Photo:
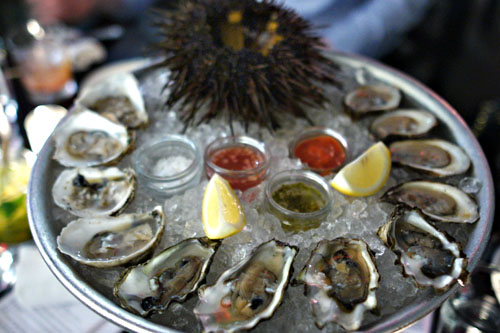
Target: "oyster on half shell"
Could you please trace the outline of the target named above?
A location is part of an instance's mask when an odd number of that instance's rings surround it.
[[[114,288],[114,295],[119,298],[123,307],[144,316],[152,312],[162,312],[167,308],[171,301],[184,301],[187,295],[197,289],[200,282],[205,278],[210,262],[221,242],[205,238],[193,239],[185,240],[163,251],[145,263],[129,268],[122,273]]]
[[[445,177],[465,173],[469,168],[471,163],[469,158],[465,152],[459,147],[447,141],[436,139],[431,140],[407,140],[392,143],[389,148],[391,153],[391,160],[396,163],[410,167],[417,170],[426,172],[439,177]]]
[[[320,241],[312,252],[310,258],[298,277],[298,281],[305,284],[305,293],[311,302],[313,313],[316,319],[316,325],[322,329],[328,322],[336,322],[348,331],[357,330],[361,325],[365,311],[377,308],[376,290],[378,287],[379,275],[373,254],[365,242],[357,239],[337,238],[337,239]]]
[[[387,85],[378,84],[376,85],[369,85],[361,86],[347,93],[344,98],[344,103],[352,113],[360,115],[376,111],[384,111],[394,109],[398,107],[401,100],[401,93],[397,88]]]
[[[233,332],[239,330],[252,328],[261,320],[271,317],[281,302],[283,295],[291,274],[290,271],[297,249],[275,240],[270,241],[262,244],[241,262],[220,275],[215,284],[208,286],[202,286],[199,290],[199,301],[194,310],[195,314],[201,322],[205,331],[210,332]]]
[[[66,167],[84,167],[101,165],[109,163],[115,160],[127,151],[130,145],[132,140],[124,126],[115,123],[91,111],[77,107],[68,118],[63,121],[56,129],[53,134],[56,150],[53,158]]]
[[[381,198],[382,201],[398,204],[403,204],[413,208],[418,208],[426,215],[433,219],[444,222],[471,223],[476,222],[479,218],[478,204],[471,197],[459,189],[453,186],[437,182],[425,181],[412,181],[395,186],[388,190]]]
[[[432,113],[423,110],[415,109],[398,109],[398,110],[379,116],[372,124],[370,130],[380,139],[384,139],[395,136],[408,138],[420,136],[427,133],[438,124],[436,118]]]
[[[468,274],[466,270],[467,260],[461,249],[460,245],[454,242],[451,237],[437,229],[424,219],[418,210],[407,211],[403,206],[397,206],[393,211],[388,222],[378,230],[378,236],[399,258],[399,262],[403,267],[403,271],[406,276],[412,276],[419,287],[431,286],[437,291],[442,292],[446,290],[457,280],[463,282]]]
[[[158,206],[148,213],[138,214],[124,214],[117,217],[104,217],[82,218],[73,221],[63,228],[57,239],[58,250],[85,265],[99,267],[112,267],[124,264],[133,260],[141,258],[150,252],[159,241],[163,233],[165,225],[165,219],[162,209]]]
[[[115,167],[111,167],[106,169],[90,168],[72,169],[64,170],[58,177],[54,184],[52,191],[54,202],[60,207],[80,217],[103,216],[116,214],[124,208],[134,195],[136,186],[135,173],[132,169],[121,170]]]
[[[97,113],[111,120],[122,124],[128,128],[137,128],[148,124],[148,115],[145,108],[145,104],[139,88],[139,84],[136,78],[131,73],[120,73],[110,77],[87,89],[83,92],[76,102]]]

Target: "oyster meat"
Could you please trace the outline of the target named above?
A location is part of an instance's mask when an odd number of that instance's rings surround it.
[[[377,85],[369,85],[361,86],[347,93],[344,99],[345,105],[355,114],[364,114],[375,111],[382,111],[394,109],[398,107],[401,100],[401,94],[399,90],[391,86],[379,84]]]
[[[453,186],[437,182],[425,181],[412,181],[395,186],[388,190],[381,198],[382,201],[398,204],[404,204],[412,208],[418,208],[426,215],[433,219],[444,222],[473,223],[479,219],[478,205],[471,197],[459,189]]]
[[[380,116],[371,124],[371,130],[379,139],[383,139],[394,136],[405,137],[415,137],[423,135],[429,132],[434,127],[437,125],[437,121],[435,117],[432,113],[422,110],[414,109],[401,109]]]
[[[130,73],[121,73],[112,76],[107,79],[84,91],[75,103],[80,104],[93,111],[111,120],[122,124],[128,128],[137,128],[148,124],[148,115],[145,109],[145,105],[139,86],[137,79]]]
[[[64,122],[57,127],[53,134],[56,150],[53,158],[66,167],[84,167],[102,165],[111,162],[115,160],[127,151],[132,141],[125,127],[115,123],[91,111],[77,108]]]
[[[449,142],[442,140],[435,139],[431,140],[410,140],[395,142],[389,146],[392,161],[418,170],[426,172],[439,177],[443,177],[465,173],[469,168],[471,163],[469,158],[461,148]]]
[[[171,301],[183,301],[189,293],[194,292],[207,273],[210,262],[221,242],[205,238],[187,239],[163,251],[145,263],[125,270],[115,285],[114,295],[119,298],[123,307],[141,315],[145,316],[152,312],[161,312],[165,310]]]
[[[290,271],[297,249],[275,240],[271,240],[257,247],[254,252],[238,264],[221,274],[214,285],[208,286],[202,286],[199,290],[199,301],[194,312],[202,324],[205,331],[210,332],[233,332],[239,330],[253,328],[260,320],[270,318],[281,302],[286,287],[290,277]]]
[[[313,313],[316,319],[316,325],[322,329],[328,322],[336,322],[348,331],[357,330],[362,323],[364,312],[377,307],[376,291],[378,287],[379,277],[373,254],[365,242],[357,239],[338,238],[333,240],[324,240],[319,242],[311,254],[310,258],[298,277],[298,281],[305,284],[305,293],[312,305]]]
[[[412,276],[419,287],[431,286],[437,291],[441,292],[446,290],[459,279],[462,283],[468,274],[466,270],[467,260],[462,252],[459,244],[455,243],[449,235],[438,230],[428,222],[425,219],[417,209],[408,211],[402,206],[397,206],[392,213],[388,222],[379,229],[378,235],[385,245],[397,254],[399,258],[398,262],[403,266],[403,273],[407,276]]]
[[[80,217],[103,216],[116,214],[121,211],[132,198],[135,192],[136,183],[135,180],[135,172],[131,169],[121,170],[115,167],[111,167],[106,169],[90,168],[72,169],[64,170],[58,177],[54,184],[52,191],[54,202],[60,207]]]
[[[111,267],[121,265],[144,256],[150,252],[159,241],[163,233],[165,225],[165,219],[162,209],[158,205],[150,213],[138,214],[124,214],[117,217],[104,217],[82,218],[73,221],[63,228],[57,239],[58,250],[85,265],[99,267]]]

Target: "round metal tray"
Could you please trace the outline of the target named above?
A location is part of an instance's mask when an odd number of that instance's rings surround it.
[[[83,303],[102,316],[130,331],[145,332],[176,332],[174,330],[139,317],[121,308],[110,300],[111,295],[104,295],[75,268],[69,259],[56,250],[56,238],[61,229],[51,222],[53,214],[52,209],[53,205],[51,191],[54,176],[52,170],[57,163],[52,159],[54,148],[50,139],[39,154],[31,175],[28,192],[28,215],[33,237],[46,263],[62,284]],[[450,138],[465,150],[473,162],[472,176],[482,181],[482,186],[477,196],[480,208],[480,219],[473,227],[467,244],[463,244],[466,255],[470,258],[468,269],[472,270],[478,262],[486,246],[493,222],[494,204],[493,184],[490,169],[480,146],[468,127],[454,109],[440,97],[417,81],[398,71],[371,60],[359,56],[335,52],[327,54],[335,61],[350,68],[362,68],[378,79],[392,85],[399,87],[410,102],[432,111],[447,128]],[[366,331],[375,332],[395,331],[409,325],[438,307],[458,287],[456,286],[444,294],[437,295],[431,290],[426,290],[424,297],[402,308],[398,311],[362,328]]]

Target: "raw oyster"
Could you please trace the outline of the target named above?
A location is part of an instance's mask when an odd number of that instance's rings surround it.
[[[435,117],[432,113],[423,110],[413,109],[401,109],[380,116],[371,124],[371,131],[380,139],[384,139],[391,136],[410,137],[416,137],[428,133],[431,129],[437,125],[437,121]]]
[[[149,213],[139,214],[124,214],[117,217],[80,218],[70,223],[62,229],[61,233],[57,238],[58,249],[63,253],[84,264],[97,267],[111,267],[124,264],[134,259],[138,259],[149,253],[161,238],[165,225],[165,218],[160,205]]]
[[[436,220],[444,222],[472,223],[478,220],[479,216],[477,203],[469,196],[458,188],[442,183],[427,181],[413,181],[401,184],[390,189],[381,197],[381,200],[396,204],[401,203],[413,208],[419,208],[426,215]]]
[[[83,167],[100,165],[108,163],[115,160],[125,152],[131,144],[131,140],[125,127],[115,123],[91,111],[77,108],[53,133],[56,149],[54,157],[61,164],[68,167]]]
[[[347,93],[344,99],[344,104],[355,114],[363,114],[374,111],[381,111],[394,109],[399,106],[401,98],[401,94],[399,90],[391,86],[379,84],[380,85],[371,85],[361,86]]]
[[[166,249],[145,263],[125,270],[115,285],[114,295],[119,298],[122,306],[143,316],[147,315],[151,312],[161,312],[165,310],[172,300],[179,301],[184,301],[187,295],[197,289],[199,284],[204,278],[207,272],[210,262],[220,243],[206,238],[188,239],[181,242],[176,245]]]
[[[91,88],[85,90],[76,102],[97,113],[113,121],[120,123],[129,128],[137,128],[148,124],[148,115],[145,109],[145,105],[139,86],[137,79],[130,73],[120,73],[100,82]]]
[[[378,287],[379,277],[373,254],[364,241],[356,239],[338,238],[337,239],[320,241],[311,254],[310,258],[298,277],[298,281],[305,284],[305,293],[312,305],[313,313],[316,319],[316,324],[319,328],[323,328],[327,322],[336,322],[348,331],[357,330],[362,323],[364,312],[377,308],[376,291]]]
[[[71,212],[73,214],[81,217],[102,216],[111,215],[120,212],[132,198],[136,189],[135,172],[131,169],[121,170],[115,167],[111,167],[106,169],[90,168],[74,169],[64,170],[59,176],[54,184],[52,191],[54,202],[60,207]]]
[[[418,170],[426,172],[439,177],[443,177],[465,173],[469,168],[471,163],[469,158],[461,148],[449,142],[442,140],[434,139],[432,140],[410,140],[395,142],[389,146],[392,161]]]
[[[466,270],[467,261],[458,244],[453,241],[450,236],[438,230],[423,218],[418,209],[408,211],[402,206],[397,206],[393,211],[388,222],[378,230],[378,236],[388,247],[399,256],[399,263],[403,266],[403,273],[407,276],[412,276],[419,287],[431,286],[437,291],[445,291],[457,280],[462,282],[468,274]]]
[[[235,266],[225,272],[219,277],[214,285],[208,286],[202,286],[199,290],[199,301],[193,312],[201,321],[205,331],[210,332],[232,332],[243,329],[249,329],[255,326],[260,320],[271,317],[281,302],[285,288],[291,275],[290,271],[297,249],[275,240],[271,240],[258,246],[252,254]]]

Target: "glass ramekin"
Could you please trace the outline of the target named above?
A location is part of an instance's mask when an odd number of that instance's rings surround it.
[[[229,182],[233,189],[244,190],[255,186],[261,183],[268,175],[270,160],[270,155],[265,146],[265,144],[247,136],[236,136],[234,137],[226,137],[217,139],[211,143],[206,147],[204,156],[205,164],[205,171],[208,178],[211,178],[214,173],[218,174]],[[217,165],[212,162],[212,158],[216,153],[228,148],[236,148],[239,147],[245,147],[260,152],[263,157],[263,161],[255,168],[244,170],[236,170],[226,169]]]
[[[202,172],[202,159],[201,152],[197,145],[187,137],[179,135],[169,135],[159,142],[143,147],[137,152],[135,160],[135,169],[139,177],[146,186],[160,194],[168,196],[179,193],[199,183]],[[191,160],[189,164],[170,175],[166,176],[158,176],[154,171],[155,166],[164,158],[174,157],[172,156],[179,156]]]
[[[333,195],[331,187],[324,181],[322,177],[310,171],[300,170],[288,170],[277,173],[270,178],[265,190],[265,196],[267,205],[270,211],[281,220],[282,227],[284,231],[303,231],[316,228],[324,221],[330,211],[333,204]],[[314,188],[320,193],[325,203],[323,207],[317,211],[306,213],[295,212],[287,209],[280,205],[273,199],[272,194],[282,185],[287,184],[300,183],[304,183]]]
[[[348,145],[346,139],[339,133],[329,128],[321,127],[309,127],[300,132],[293,141],[290,142],[289,147],[289,151],[290,157],[301,159],[295,155],[295,150],[298,145],[304,141],[312,138],[321,136],[325,135],[331,137],[340,143],[343,149],[345,156],[344,161],[340,164],[334,168],[322,169],[314,168],[310,167],[307,163],[302,162],[304,166],[306,166],[308,170],[310,170],[324,176],[329,174],[338,170],[345,165],[348,158]]]

